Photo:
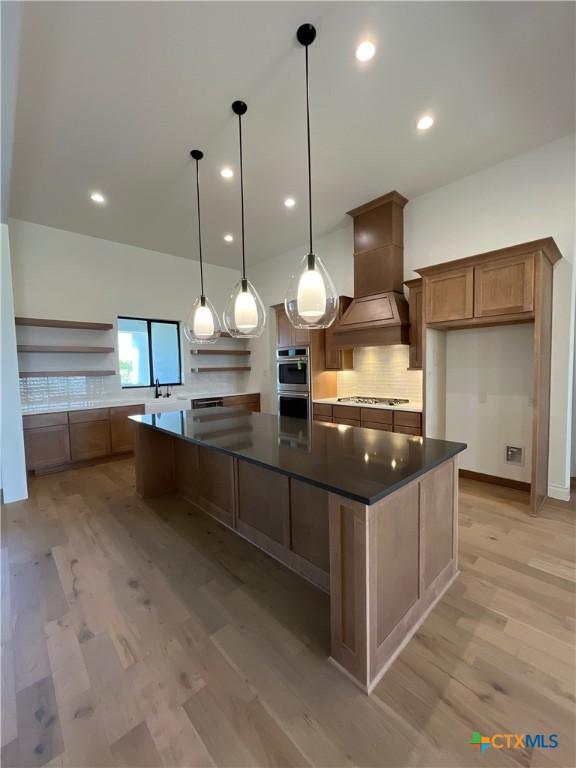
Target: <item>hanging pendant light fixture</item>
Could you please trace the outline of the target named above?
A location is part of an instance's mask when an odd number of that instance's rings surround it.
[[[236,285],[228,301],[224,311],[223,318],[225,327],[231,336],[238,338],[256,338],[262,335],[266,318],[266,310],[255,288],[246,276],[245,251],[244,196],[242,124],[242,116],[247,112],[247,105],[241,101],[234,101],[232,105],[233,112],[238,116],[239,137],[241,211],[242,268],[242,278]]]
[[[320,329],[330,327],[337,315],[339,298],[333,283],[320,257],[315,254],[313,248],[312,202],[311,159],[308,48],[316,38],[316,28],[310,24],[304,24],[297,29],[297,39],[305,50],[306,96],[308,179],[309,224],[309,252],[301,260],[297,270],[291,277],[285,297],[285,310],[292,325],[297,328]]]
[[[191,157],[195,160],[196,164],[197,217],[198,221],[198,232],[201,294],[194,302],[189,316],[184,326],[184,333],[187,339],[193,344],[207,344],[216,342],[220,335],[221,327],[217,312],[204,292],[203,260],[201,228],[199,170],[199,162],[203,157],[203,152],[195,149],[190,152]]]

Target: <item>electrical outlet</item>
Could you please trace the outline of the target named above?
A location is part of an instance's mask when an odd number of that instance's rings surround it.
[[[514,446],[506,445],[506,462],[515,464],[519,465],[523,465],[523,448]]]
[[[478,400],[479,404],[486,404],[487,402],[487,393],[483,391],[481,391],[478,396]]]

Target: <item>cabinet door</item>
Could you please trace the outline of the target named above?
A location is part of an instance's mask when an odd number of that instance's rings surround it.
[[[286,347],[293,346],[292,334],[293,328],[286,314],[284,306],[282,305],[276,308],[277,336],[277,347]]]
[[[472,266],[461,269],[447,271],[440,274],[424,277],[424,284],[426,323],[435,323],[447,321],[466,319],[473,317],[473,282],[474,278]]]
[[[474,281],[475,292],[474,301],[474,317],[480,317],[531,312],[534,308],[534,254],[525,254],[520,256],[505,258],[483,264],[475,268]]]
[[[133,436],[131,424],[128,417],[132,415],[144,413],[144,406],[141,405],[110,408],[111,453],[119,453],[128,452],[133,450]]]
[[[290,482],[290,514],[291,550],[327,573],[329,572],[329,523],[328,492],[292,478]]]
[[[295,346],[305,345],[309,345],[310,341],[310,331],[303,329],[295,328],[289,323],[291,327],[292,333],[292,345]]]
[[[106,456],[110,454],[110,423],[107,419],[106,421],[90,421],[70,424],[70,439],[71,455],[72,461],[79,461],[102,457]]]
[[[263,534],[267,538],[288,547],[289,539],[289,481],[287,477],[281,474],[244,461],[238,461],[238,512],[237,527],[241,533],[258,542],[258,534]]]
[[[68,425],[59,425],[41,427],[24,430],[24,437],[26,464],[27,470],[42,469],[59,466],[70,462],[70,445]]]
[[[422,369],[422,332],[423,304],[423,290],[422,283],[421,283],[410,288],[409,297],[410,340],[409,353],[409,365],[410,369]]]
[[[348,370],[353,369],[353,349],[342,350],[333,348],[334,334],[334,330],[340,319],[351,303],[352,299],[346,296],[339,296],[339,305],[337,317],[333,324],[325,330],[325,368],[328,370]]]
[[[229,526],[233,526],[234,520],[234,474],[232,457],[198,446],[199,504],[208,512]]]

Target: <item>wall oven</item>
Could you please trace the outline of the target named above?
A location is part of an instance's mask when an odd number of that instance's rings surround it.
[[[310,419],[310,400],[308,392],[278,392],[278,412],[279,416],[303,419],[306,420]]]
[[[310,390],[310,372],[308,347],[278,349],[277,353],[277,392],[301,392],[308,393]]]

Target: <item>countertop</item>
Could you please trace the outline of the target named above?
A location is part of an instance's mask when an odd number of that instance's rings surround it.
[[[237,408],[219,407],[212,409],[131,416],[132,420],[165,433],[265,467],[367,505],[372,504],[465,449],[465,444],[418,437],[365,428],[296,419],[261,413],[251,413]]]
[[[382,404],[370,404],[346,402],[340,402],[336,396],[331,398],[313,399],[313,403],[336,405],[355,407],[390,410],[394,410],[414,412],[422,412],[423,408],[422,403],[411,401],[407,403],[394,406]]]
[[[118,407],[153,403],[158,400],[148,394],[139,397],[85,400],[78,400],[47,404],[45,403],[22,405],[22,414],[24,415],[104,408],[111,407]],[[196,399],[240,396],[252,394],[259,394],[252,391],[244,391],[242,392],[228,392],[223,394],[216,392],[172,394],[171,398],[159,398],[161,404],[167,402],[173,403],[182,401],[182,409],[190,408],[191,400]]]

